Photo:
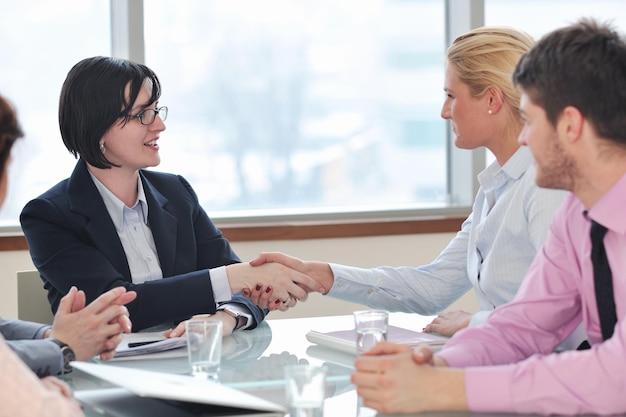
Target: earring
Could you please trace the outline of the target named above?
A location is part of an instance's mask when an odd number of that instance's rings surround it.
[[[105,150],[105,146],[104,143],[100,143],[99,150],[100,148],[101,153],[103,153],[104,155],[106,148]]]
[[[490,115],[492,114],[492,110],[490,108],[488,111],[489,116]]]

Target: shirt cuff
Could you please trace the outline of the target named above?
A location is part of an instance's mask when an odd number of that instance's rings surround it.
[[[46,331],[51,328],[53,327],[49,325],[45,325],[38,329],[33,338],[34,339],[43,339]]]
[[[210,269],[209,273],[211,284],[213,291],[213,296],[216,303],[227,301],[231,299],[233,295],[230,286],[225,266],[221,266],[219,267]]]
[[[217,309],[218,311],[223,310],[226,305],[228,308],[239,312],[241,316],[247,318],[246,324],[238,329],[234,329],[234,331],[238,331],[246,329],[252,325],[252,315],[248,309],[244,306],[238,303],[226,303],[228,304],[223,304]]]
[[[44,339],[50,348],[49,350],[45,350],[41,349],[39,353],[41,357],[42,362],[40,362],[48,371],[50,375],[55,376],[61,374],[64,369],[64,361],[63,354],[59,345],[51,339]],[[36,372],[40,378],[39,372]]]

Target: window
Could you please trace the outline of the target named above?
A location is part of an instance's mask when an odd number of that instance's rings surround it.
[[[394,1],[357,0],[347,1],[244,0],[236,2],[217,0],[176,3],[154,0],[144,5],[145,62],[159,74],[165,88],[161,102],[169,107],[168,130],[161,138],[162,164],[156,169],[183,174],[193,185],[212,217],[235,212],[256,213],[305,213],[445,206],[447,198],[445,122],[438,116],[442,100],[445,12],[442,0]],[[27,134],[12,163],[10,194],[0,218],[11,224],[27,201],[70,174],[75,160],[63,149],[56,124],[57,95],[68,68],[83,57],[111,53],[108,43],[110,14],[100,2],[73,2],[52,6],[34,0],[13,10],[29,42],[44,44],[48,54],[56,56],[41,66],[26,57],[20,73],[31,74],[22,68],[47,68],[39,86],[21,85],[14,90],[0,84],[1,91],[16,103]],[[8,55],[26,51],[21,37],[14,36]],[[45,120],[26,114],[38,106]],[[47,100],[33,106],[43,91]],[[21,96],[21,91],[31,91],[31,98]],[[33,16],[25,22],[17,16]]]
[[[145,51],[145,62],[159,74],[165,88],[161,103],[169,106],[168,131],[161,137],[162,164],[156,169],[183,174],[193,185],[207,211],[215,218],[235,213],[253,214],[322,213],[441,207],[447,204],[446,126],[439,116],[442,94],[445,35],[445,4],[443,0],[348,1],[243,0],[236,2],[217,0],[176,3],[154,0],[143,5],[144,15],[129,14],[130,19],[144,20],[145,39],[129,39]],[[56,122],[58,93],[69,67],[84,57],[111,53],[110,39],[117,44],[127,33],[110,32],[111,19],[116,22],[106,3],[65,0],[50,6],[45,0],[22,2],[0,18],[6,39],[14,39],[5,46],[6,66],[16,69],[0,81],[0,91],[16,104],[27,138],[16,146],[10,177],[10,193],[0,217],[4,224],[15,224],[23,204],[70,174],[75,161],[63,147]],[[43,61],[31,48],[45,49]],[[142,2],[127,2],[129,10]]]
[[[146,63],[160,76],[164,91],[161,102],[169,107],[168,130],[161,137],[162,162],[158,169],[183,174],[194,186],[202,202],[212,216],[222,216],[242,211],[248,214],[282,212],[298,213],[369,210],[411,206],[446,205],[446,124],[441,118],[445,33],[445,12],[442,0],[403,1],[353,0],[277,0],[203,1],[172,4],[169,0],[152,0],[144,6]]]
[[[10,7],[4,7],[0,16],[0,74],[0,93],[15,105],[26,137],[16,143],[10,167],[8,196],[0,214],[0,225],[17,225],[20,211],[27,201],[43,192],[60,180],[69,176],[76,162],[63,145],[59,133],[57,112],[60,89],[69,69],[81,59],[89,56],[110,54],[110,31],[109,4],[103,1],[59,0],[52,2],[45,0],[13,1]]]
[[[216,218],[253,218],[299,214],[334,214],[341,220],[380,210],[385,216],[467,210],[476,189],[475,174],[485,166],[484,152],[459,151],[449,145],[446,125],[440,117],[445,45],[453,36],[483,24],[505,24],[523,28],[538,37],[552,29],[587,15],[603,18],[626,15],[623,1],[546,0],[341,0],[191,0],[174,4],[166,0],[140,1],[28,0],[14,3],[0,14],[1,62],[0,92],[16,105],[27,138],[17,143],[10,169],[9,195],[0,214],[0,226],[15,225],[23,204],[70,174],[76,160],[64,149],[58,132],[57,111],[59,90],[70,67],[84,57],[115,54],[146,62],[160,76],[165,90],[161,103],[169,107],[168,128],[161,140],[162,164],[156,169],[182,174],[192,183],[209,214]],[[626,28],[624,21],[615,18],[617,26]],[[130,11],[120,17],[114,9]]]
[[[533,36],[538,39],[543,35],[552,30],[565,25],[573,23],[584,17],[591,17],[603,21],[613,21],[615,27],[622,31],[626,31],[626,2],[619,0],[596,0],[592,2],[585,0],[528,0],[521,2],[514,0],[485,0],[485,24],[490,25],[496,24],[501,25],[507,25],[523,29]]]

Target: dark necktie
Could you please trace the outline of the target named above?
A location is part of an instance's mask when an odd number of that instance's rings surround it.
[[[612,336],[617,319],[613,291],[612,275],[608,261],[603,240],[608,229],[592,220],[591,232],[590,233],[592,245],[591,258],[593,264],[594,276],[594,284],[597,303],[603,340],[607,340]]]

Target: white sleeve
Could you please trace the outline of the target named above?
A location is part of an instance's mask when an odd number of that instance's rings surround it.
[[[233,296],[230,286],[225,266],[221,266],[219,267],[210,269],[209,272],[211,284],[213,290],[213,294],[215,302],[217,303],[230,300]]]

